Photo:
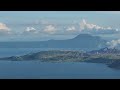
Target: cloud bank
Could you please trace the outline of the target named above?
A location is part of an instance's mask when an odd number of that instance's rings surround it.
[[[51,34],[55,34],[56,33],[56,29],[55,26],[51,25],[48,25],[48,27],[47,25],[43,31],[44,33]]]
[[[17,35],[28,35],[26,36],[30,35],[34,35],[38,34],[38,30],[35,29],[37,28],[31,27],[26,27],[26,28],[23,32],[19,33],[18,31]]]
[[[34,25],[29,25],[29,27],[26,26],[26,29],[21,32],[20,32],[15,31],[17,32],[13,31],[15,30],[11,31],[6,24],[2,23],[0,23],[0,34],[8,34],[12,33],[12,34],[16,33],[16,35],[30,35],[28,34],[33,35],[31,34],[35,35],[39,35],[39,36],[43,34],[44,35],[77,35],[81,33],[81,34],[84,33],[97,35],[102,34],[113,34],[120,33],[120,30],[118,29],[113,28],[109,26],[107,27],[103,27],[92,23],[88,23],[84,18],[79,24],[79,22],[75,22],[75,23],[70,25],[70,22],[69,25],[65,25],[61,26],[61,24],[55,23],[56,24],[52,23],[51,23],[47,21],[43,20],[41,22],[39,21],[34,22],[38,24],[37,25],[35,24],[36,25],[32,24]]]
[[[110,48],[114,48],[119,46],[120,44],[120,39],[116,40],[113,40],[109,42],[107,42],[107,44],[109,47]]]
[[[32,33],[36,33],[38,31],[33,27],[27,27],[25,31],[25,32]]]
[[[80,32],[88,32],[92,34],[110,34],[119,33],[120,31],[120,30],[112,28],[113,27],[103,27],[98,25],[87,23],[87,22],[84,18],[80,24],[79,22],[80,28]]]
[[[66,30],[71,32],[75,32],[76,30],[77,29],[73,26],[71,26],[66,29]]]
[[[98,25],[87,23],[87,22],[84,18],[80,24],[80,29],[82,30],[86,29],[93,30],[112,30],[112,28],[110,27],[105,28]]]
[[[8,34],[6,35],[11,34],[11,32],[10,28],[8,28],[6,24],[2,23],[0,23],[0,35],[4,35]]]
[[[10,29],[5,25],[7,24],[1,23],[0,24],[0,30],[9,31]]]

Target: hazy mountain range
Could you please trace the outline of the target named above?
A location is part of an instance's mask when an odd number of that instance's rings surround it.
[[[106,46],[106,41],[98,36],[92,36],[88,34],[79,34],[79,35],[71,39],[63,40],[56,40],[40,41],[33,41],[29,42],[31,41],[27,42],[28,41],[24,42],[0,42],[0,48],[84,48],[91,49],[95,48],[93,49],[98,49],[102,48]]]

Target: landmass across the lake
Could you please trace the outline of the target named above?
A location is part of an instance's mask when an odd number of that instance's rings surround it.
[[[96,63],[102,63],[108,65],[108,67],[116,69],[120,69],[120,50],[113,48],[106,48],[108,47],[97,50],[94,50],[86,52],[82,51],[66,50],[58,50],[42,51],[38,52],[24,55],[19,56],[15,56],[0,58],[0,60],[4,60],[17,61],[29,61],[33,60],[34,61],[39,60],[41,62],[81,62]]]
[[[74,38],[63,40],[56,40],[40,41],[28,41],[24,42],[26,41],[21,42],[23,41],[19,42],[21,41],[16,42],[18,41],[14,42],[0,42],[0,48],[16,48],[14,47],[19,48],[81,48],[86,50],[90,49],[91,51],[94,47],[94,49],[98,49],[102,48],[106,46],[106,40],[105,40],[98,36],[93,36],[89,34],[80,34],[74,37]]]
[[[80,62],[97,63],[102,63],[108,65],[108,67],[114,68],[116,69],[120,69],[120,51],[119,49],[107,47],[106,42],[107,44],[107,41],[98,36],[94,36],[87,34],[79,34],[79,35],[71,39],[63,40],[50,40],[46,41],[32,42],[18,42],[20,43],[12,42],[2,42],[0,43],[0,47],[4,48],[5,47],[11,48],[16,47],[18,48],[23,47],[29,47],[50,48],[64,48],[64,50],[54,50],[42,51],[34,53],[18,56],[5,57],[1,58],[0,59],[1,60],[19,61],[25,61],[25,60],[29,61],[34,60],[38,60],[42,62]],[[68,48],[81,48],[81,50],[68,50]],[[84,48],[91,49],[89,50],[84,50]]]

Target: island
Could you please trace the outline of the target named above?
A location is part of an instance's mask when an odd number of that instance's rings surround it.
[[[76,50],[58,50],[42,51],[38,52],[24,55],[18,56],[13,56],[0,58],[0,60],[4,60],[17,61],[31,61],[31,60],[35,61],[37,60],[41,62],[56,62],[54,63],[59,62],[80,62],[95,63],[101,63],[105,64],[109,67],[111,68],[118,69],[120,70],[120,50],[115,48],[110,48],[107,47],[97,50],[88,51],[88,52]]]

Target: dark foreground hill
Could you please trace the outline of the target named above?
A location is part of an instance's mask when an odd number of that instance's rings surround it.
[[[116,49],[102,48],[104,49],[96,50],[88,52],[75,51],[61,50],[45,51],[41,51],[36,53],[28,54],[20,56],[15,56],[0,58],[0,60],[18,61],[29,61],[33,60],[34,61],[39,60],[41,62],[81,62],[96,63],[102,63],[107,65],[112,68],[119,69],[120,69],[120,50]]]

